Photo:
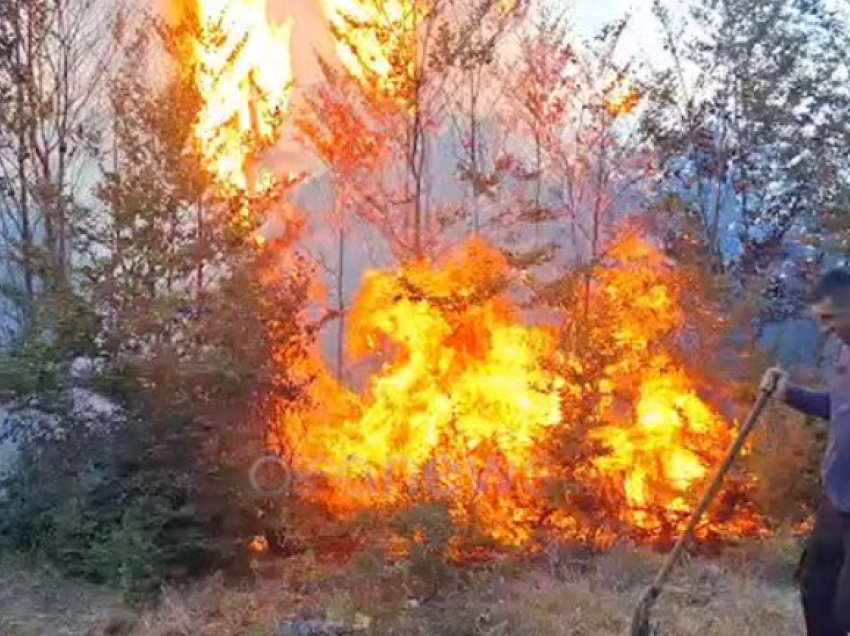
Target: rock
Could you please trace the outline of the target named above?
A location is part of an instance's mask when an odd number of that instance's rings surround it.
[[[356,613],[354,618],[353,627],[354,631],[367,631],[371,626],[372,621],[371,617],[360,613]]]
[[[78,421],[93,427],[115,424],[123,415],[119,406],[107,398],[84,388],[74,387],[69,390],[68,394],[71,404],[71,416]]]
[[[90,380],[92,377],[103,369],[103,361],[85,357],[77,357],[72,362],[70,366],[70,377],[76,380]]]

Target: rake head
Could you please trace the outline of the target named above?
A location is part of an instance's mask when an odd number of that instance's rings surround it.
[[[653,628],[651,615],[655,599],[650,596],[646,596],[641,601],[634,613],[632,620],[630,632],[630,636],[653,636],[657,631]]]

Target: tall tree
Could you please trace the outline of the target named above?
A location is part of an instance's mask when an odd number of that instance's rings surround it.
[[[4,288],[20,308],[27,308],[39,292],[68,289],[72,281],[73,247],[76,225],[83,213],[85,193],[97,173],[96,165],[106,119],[101,108],[104,84],[126,17],[119,2],[91,0],[10,0],[0,6],[0,90],[5,102],[0,112],[0,201],[4,248],[9,264]]]
[[[360,0],[350,5],[326,0],[341,67],[325,63],[328,83],[311,95],[300,122],[300,131],[330,168],[335,180],[342,183],[353,212],[381,232],[394,256],[402,262],[434,254],[440,242],[439,237],[469,214],[457,205],[440,200],[436,181],[458,181],[461,176],[448,169],[439,153],[450,132],[451,108],[466,79],[493,62],[496,43],[525,3],[508,6],[497,0],[440,1],[398,0],[391,2]],[[479,130],[478,108],[473,106],[473,129]],[[481,87],[473,99],[481,99]],[[475,157],[481,157],[476,141]]]
[[[842,58],[846,27],[822,0],[715,0],[692,4],[684,21],[678,21],[660,0],[655,0],[655,13],[661,25],[670,64],[657,72],[648,85],[649,104],[643,122],[643,132],[659,154],[665,172],[666,196],[677,226],[671,233],[680,251],[698,249],[715,273],[732,272],[742,279],[775,271],[788,256],[787,248],[795,233],[809,230],[844,206],[850,193],[845,145],[850,131],[848,93],[835,78],[846,76],[847,64]]]
[[[633,129],[633,115],[642,98],[629,60],[623,61],[618,51],[627,23],[621,20],[604,28],[592,43],[581,43],[564,16],[543,10],[529,25],[521,40],[518,58],[508,77],[509,108],[505,109],[510,150],[497,161],[515,209],[511,219],[520,244],[512,246],[517,257],[526,266],[557,263],[544,272],[546,281],[560,287],[566,278],[582,279],[589,300],[593,272],[610,249],[624,219],[643,211],[645,189],[654,168]]]

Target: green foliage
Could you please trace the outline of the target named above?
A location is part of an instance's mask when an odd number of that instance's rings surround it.
[[[99,321],[91,306],[79,295],[68,289],[59,289],[41,294],[29,302],[31,321],[24,333],[0,357],[0,397],[6,400],[26,399],[37,395],[43,401],[55,396],[63,387],[69,364],[75,357],[95,354],[97,348],[95,342],[99,328]]]
[[[450,564],[450,541],[455,534],[456,530],[447,506],[436,503],[419,506],[403,511],[396,520],[396,529],[402,537],[406,538],[410,547],[410,552],[407,564],[407,571],[418,585],[424,588],[426,594],[437,595],[453,582],[455,577]]]
[[[0,544],[39,554],[69,574],[120,587],[133,599],[155,593],[163,582],[188,578],[249,561],[239,557],[262,528],[260,503],[248,484],[249,465],[264,452],[264,397],[285,400],[298,394],[299,386],[291,379],[288,364],[302,354],[304,338],[297,317],[306,299],[307,271],[281,272],[275,254],[259,252],[233,226],[231,214],[240,202],[219,200],[188,139],[198,105],[191,78],[175,77],[153,87],[145,74],[152,44],[148,27],[128,45],[123,71],[110,86],[114,120],[114,155],[98,193],[101,204],[80,232],[79,247],[86,253],[80,264],[80,293],[49,289],[34,314],[55,317],[25,336],[0,365],[0,389],[57,417],[59,427],[21,438],[21,469],[5,479],[4,513],[0,519]],[[80,354],[96,356],[101,366],[86,388],[110,399],[122,416],[114,421],[95,424],[76,421],[69,406],[70,370],[72,360]],[[259,223],[273,200],[251,202]]]
[[[678,253],[703,252],[704,263],[718,272],[729,271],[741,280],[758,274],[790,257],[783,248],[783,240],[800,220],[806,223],[811,235],[802,240],[813,243],[825,242],[824,223],[840,229],[850,195],[845,149],[850,130],[847,92],[833,79],[847,74],[847,26],[844,18],[823,0],[738,0],[684,3],[685,11],[671,12],[667,2],[654,0],[653,6],[671,63],[647,79],[641,124],[644,140],[656,151],[665,176],[660,182],[662,194],[674,196],[684,206],[669,221],[670,234],[678,241]],[[730,238],[741,243],[733,255],[725,246]],[[731,218],[737,219],[735,229],[725,227]]]
[[[60,387],[66,361],[57,347],[42,339],[25,339],[16,344],[10,351],[0,357],[0,395],[7,399],[38,394],[45,395],[57,391]]]
[[[240,466],[232,464],[224,437],[195,421],[177,408],[172,416],[152,423],[135,419],[96,430],[84,425],[72,426],[61,435],[48,435],[24,445],[21,470],[5,480],[5,513],[0,521],[0,541],[9,547],[41,554],[69,574],[118,586],[132,596],[156,592],[163,581],[198,575],[230,565],[255,532],[256,520],[245,480],[240,478]],[[243,451],[249,442],[239,441]]]

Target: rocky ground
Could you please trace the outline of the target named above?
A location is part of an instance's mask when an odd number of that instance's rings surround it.
[[[569,555],[550,555],[531,563],[506,561],[456,570],[412,573],[401,564],[381,564],[359,555],[349,563],[325,562],[310,555],[284,560],[257,561],[250,576],[231,581],[216,576],[190,589],[166,589],[157,607],[131,608],[122,603],[117,593],[64,579],[15,559],[0,559],[0,636],[340,636],[348,634],[414,636],[619,636],[627,633],[631,612],[643,586],[658,566],[659,557],[625,548],[594,558],[573,558]],[[707,561],[695,560],[685,565],[658,605],[658,633],[680,636],[798,636],[802,629],[789,563],[768,561],[750,552]]]

